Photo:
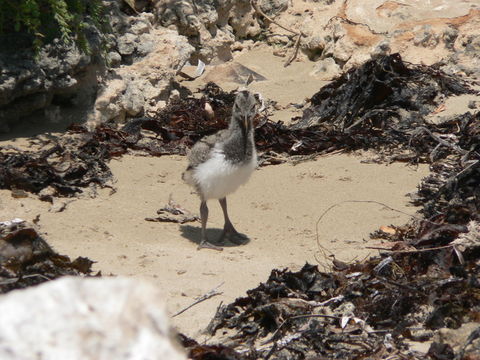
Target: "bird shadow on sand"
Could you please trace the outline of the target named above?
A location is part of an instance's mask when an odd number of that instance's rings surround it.
[[[223,229],[210,228],[206,230],[207,236],[210,242],[214,245],[222,247],[236,247],[245,245],[249,243],[250,239],[244,234],[240,232],[241,238],[241,244],[237,244],[231,241],[227,235],[226,239],[222,243],[219,240],[222,233]],[[200,244],[201,236],[201,227],[197,227],[189,225],[181,225],[180,228],[182,237],[183,237],[194,243],[198,245]]]

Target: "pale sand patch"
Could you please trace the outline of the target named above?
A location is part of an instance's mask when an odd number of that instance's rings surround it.
[[[422,177],[427,174],[427,166],[412,168],[400,163],[389,165],[362,164],[360,156],[334,155],[294,166],[287,164],[258,169],[247,184],[227,199],[231,218],[238,230],[250,236],[250,242],[242,246],[229,246],[222,252],[207,250],[197,251],[195,242],[199,240],[200,223],[184,224],[146,222],[144,218],[156,216],[156,210],[167,203],[170,193],[174,200],[193,212],[198,213],[199,200],[181,180],[181,174],[186,165],[186,158],[173,156],[157,158],[134,156],[125,156],[110,163],[116,182],[117,193],[110,195],[110,189],[101,190],[96,198],[82,198],[74,201],[61,213],[48,212],[50,205],[31,196],[23,199],[13,199],[8,191],[0,190],[0,221],[14,217],[31,220],[40,213],[39,224],[49,243],[58,251],[71,257],[86,256],[97,261],[94,267],[105,275],[111,274],[150,278],[162,287],[167,297],[168,307],[172,314],[193,302],[195,297],[203,294],[223,282],[223,294],[202,303],[173,319],[173,323],[184,333],[194,335],[208,324],[220,302],[229,303],[266,279],[273,268],[299,269],[305,262],[316,263],[315,254],[319,255],[315,232],[315,224],[318,218],[329,206],[344,200],[376,200],[403,211],[414,214],[416,209],[409,206],[405,194],[414,190]],[[319,226],[319,238],[322,245],[342,260],[361,259],[373,252],[364,248],[368,243],[368,234],[382,225],[406,223],[409,217],[369,204],[345,204],[328,213]],[[223,218],[218,202],[210,201],[209,233],[212,238],[218,237],[223,224]]]

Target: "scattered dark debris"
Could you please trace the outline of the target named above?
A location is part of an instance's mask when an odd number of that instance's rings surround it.
[[[455,354],[453,350],[449,344],[446,344],[434,342],[430,347],[427,354],[431,359],[438,360],[452,360],[455,358]]]
[[[112,155],[105,146],[101,146],[98,135],[104,136],[108,133],[97,128],[96,133],[90,133],[79,139],[75,137],[64,137],[64,144],[50,144],[50,147],[42,151],[0,151],[0,188],[11,189],[17,192],[26,191],[40,195],[40,199],[52,202],[52,196],[73,196],[81,192],[83,188],[87,187],[91,184],[106,185],[112,174],[107,165],[107,161]],[[43,197],[41,191],[48,188],[51,190]]]
[[[293,128],[307,128],[313,126],[322,126],[326,133],[338,132],[351,135],[354,143],[371,147],[382,144],[393,146],[400,144],[408,144],[413,131],[419,126],[425,126],[425,117],[439,107],[448,96],[474,93],[466,83],[457,77],[450,76],[433,67],[403,63],[399,53],[369,60],[361,66],[351,70],[322,88],[311,99],[311,107],[305,110],[303,117]]]
[[[21,219],[15,219],[10,221],[0,222],[0,293],[5,293],[15,289],[21,289],[26,287],[35,285],[67,275],[90,275],[93,261],[84,257],[79,257],[72,262],[69,257],[56,253],[36,231],[34,228]]]
[[[322,89],[312,100],[312,107],[305,113],[303,121],[291,128],[269,122],[261,123],[256,132],[259,148],[292,155],[292,150],[309,152],[315,145],[315,152],[372,148],[380,150],[384,159],[431,163],[432,174],[422,181],[413,199],[423,210],[424,219],[418,219],[400,227],[384,227],[372,236],[383,241],[381,256],[360,263],[335,265],[332,272],[324,273],[308,264],[300,272],[273,270],[269,280],[229,305],[221,306],[207,328],[213,337],[211,343],[218,342],[234,350],[245,359],[304,359],[313,358],[336,359],[424,359],[426,355],[411,351],[406,341],[432,341],[433,334],[441,328],[457,329],[465,322],[480,322],[480,113],[467,113],[439,124],[425,122],[425,116],[439,108],[443,96],[471,92],[465,84],[434,69],[421,66],[406,66],[397,55],[369,62]],[[432,342],[427,356],[432,359],[449,359],[466,360],[480,357],[480,350],[467,342],[460,347],[445,343]],[[317,123],[305,123],[317,116]],[[478,337],[474,330],[469,339]]]

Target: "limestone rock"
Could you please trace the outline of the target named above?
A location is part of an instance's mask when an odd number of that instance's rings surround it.
[[[110,67],[116,67],[119,65],[120,65],[122,58],[121,60],[121,56],[118,52],[114,51],[112,51],[107,54],[107,61]]]
[[[118,46],[118,50],[121,55],[130,55],[134,52],[136,47],[135,44],[137,38],[138,37],[131,33],[126,33],[118,39],[117,46]]]
[[[178,35],[177,31],[160,28],[149,33],[155,40],[154,49],[145,56],[129,65],[123,65],[112,71],[111,80],[107,81],[95,104],[95,112],[90,120],[91,124],[96,124],[113,119],[121,122],[126,116],[147,115],[154,115],[165,103],[169,96],[171,80],[188,60],[194,50],[185,37]]]
[[[284,11],[276,14],[275,21],[293,30],[305,34],[299,46],[311,61],[322,61],[327,58],[332,57],[343,71],[362,64],[372,57],[399,52],[404,60],[414,63],[422,63],[429,65],[436,63],[444,63],[442,70],[452,73],[463,74],[474,77],[480,76],[480,59],[477,55],[480,51],[480,5],[467,1],[450,2],[441,0],[434,0],[427,2],[419,2],[415,0],[390,1],[386,0],[371,0],[367,6],[363,0],[331,1],[306,0],[295,4]],[[293,45],[294,41],[291,34],[274,24],[268,24],[267,42],[284,47]]]
[[[471,335],[475,330],[480,329],[479,323],[468,322],[470,323],[464,323],[459,329],[442,328],[437,331],[432,341],[450,345],[455,352],[461,351],[463,346],[464,346]],[[478,346],[480,345],[480,341],[477,337],[466,350],[466,354],[473,350],[477,349],[476,353],[478,354]]]
[[[218,60],[227,61],[232,59],[231,47],[236,40],[255,37],[260,34],[261,29],[254,15],[254,11],[249,1],[241,1],[227,0],[195,2],[190,0],[168,2],[157,0],[154,4],[156,17],[161,25],[168,28],[177,30],[179,34],[187,36],[191,44],[195,47],[194,60],[198,58],[207,63]],[[271,5],[273,11],[278,11],[286,1],[280,0]]]
[[[161,359],[182,360],[187,358],[172,343],[165,307],[159,290],[145,280],[122,278],[91,278],[66,277],[24,290],[16,290],[0,297],[0,358],[7,360],[38,359],[105,360],[114,359]]]
[[[337,64],[333,58],[329,57],[316,63],[315,68],[310,75],[314,76],[320,80],[331,80],[340,74],[341,72],[340,66]]]
[[[262,11],[266,14],[270,16],[273,16],[279,13],[284,11],[288,8],[289,2],[289,0],[263,0],[259,1],[259,6]]]

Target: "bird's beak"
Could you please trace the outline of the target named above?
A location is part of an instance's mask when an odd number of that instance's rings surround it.
[[[248,124],[249,126],[249,121],[248,116],[245,116],[244,119],[244,126],[247,131],[249,127]]]

